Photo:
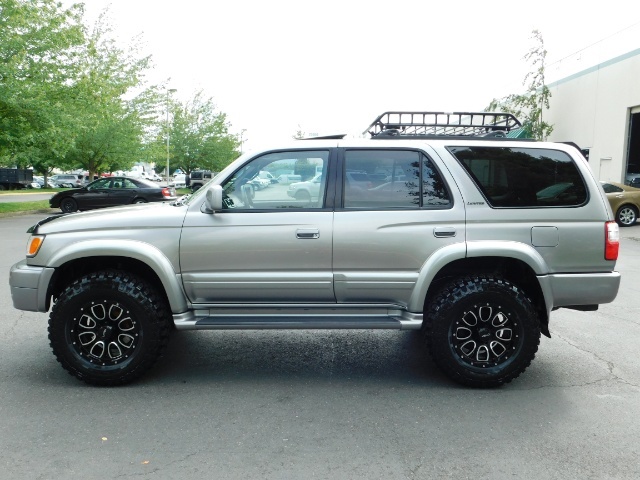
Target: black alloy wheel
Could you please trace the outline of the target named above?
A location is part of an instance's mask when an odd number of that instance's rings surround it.
[[[477,387],[495,387],[511,381],[527,368],[535,356],[540,340],[539,320],[531,302],[518,287],[504,279],[489,275],[479,275],[457,279],[445,286],[426,309],[423,329],[427,345],[434,362],[452,379],[462,384]]]
[[[103,271],[87,275],[68,286],[62,293],[52,309],[49,322],[49,338],[55,357],[69,373],[88,383],[98,385],[116,385],[128,383],[141,375],[155,363],[167,345],[171,316],[165,303],[146,282],[125,272],[115,271]]]

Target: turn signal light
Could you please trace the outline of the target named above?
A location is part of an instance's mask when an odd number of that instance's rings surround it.
[[[605,260],[617,260],[619,252],[619,228],[618,224],[614,221],[610,221],[605,223]]]
[[[27,257],[31,257],[35,256],[38,252],[43,242],[45,237],[42,235],[33,235],[29,240],[27,247]]]

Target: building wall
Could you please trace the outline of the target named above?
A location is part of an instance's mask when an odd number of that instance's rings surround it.
[[[632,111],[637,112],[640,107],[640,48],[633,51],[561,80],[548,85],[552,95],[549,109],[543,112],[544,120],[553,125],[555,129],[549,137],[549,141],[573,141],[584,149],[589,149],[589,162],[597,178],[612,181],[623,181],[626,169],[627,155],[627,141],[630,115]]]

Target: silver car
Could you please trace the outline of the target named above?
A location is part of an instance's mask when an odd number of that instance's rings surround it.
[[[69,373],[86,382],[105,386],[130,382],[150,368],[167,345],[170,330],[273,329],[384,329],[421,330],[432,359],[453,380],[468,386],[491,387],[509,382],[522,373],[534,358],[542,334],[548,336],[553,309],[594,310],[616,298],[621,275],[615,270],[619,230],[603,191],[581,153],[570,145],[508,139],[504,133],[521,126],[510,114],[442,114],[425,111],[381,114],[369,127],[370,139],[321,138],[294,142],[278,149],[243,155],[193,195],[169,204],[150,204],[64,215],[42,221],[32,228],[25,259],[11,268],[10,281],[13,303],[17,309],[49,313],[49,339],[56,358]],[[279,182],[257,192],[250,182],[262,171],[293,171],[314,178],[297,186]],[[308,199],[290,193],[308,190]],[[359,181],[348,173],[362,173]]]

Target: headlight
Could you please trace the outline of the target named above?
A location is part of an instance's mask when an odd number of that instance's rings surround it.
[[[32,257],[36,256],[45,238],[45,235],[32,235],[29,240],[27,246],[27,257]]]

